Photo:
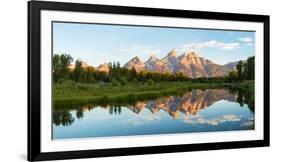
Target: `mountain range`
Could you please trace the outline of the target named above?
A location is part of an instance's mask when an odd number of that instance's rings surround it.
[[[124,67],[130,69],[134,67],[138,73],[139,72],[144,70],[163,73],[171,73],[182,72],[185,76],[193,78],[204,77],[216,77],[225,76],[229,74],[233,70],[234,70],[238,62],[231,62],[227,64],[223,65],[219,65],[210,60],[200,56],[196,52],[184,53],[182,55],[178,55],[177,50],[173,50],[167,54],[164,58],[160,59],[153,55],[146,61],[144,62],[137,56],[133,58],[124,65]]]
[[[144,70],[148,71],[164,73],[175,73],[180,72],[184,75],[191,78],[208,77],[216,77],[227,76],[231,71],[235,70],[236,66],[239,61],[234,62],[230,62],[226,64],[222,65],[216,63],[210,60],[200,56],[197,52],[184,53],[179,56],[177,50],[171,50],[166,56],[162,58],[158,58],[154,55],[150,56],[147,61],[143,61],[137,56],[134,57],[122,66],[129,69],[135,68],[138,73]],[[104,63],[95,68],[96,70],[100,71],[109,72],[109,63]]]

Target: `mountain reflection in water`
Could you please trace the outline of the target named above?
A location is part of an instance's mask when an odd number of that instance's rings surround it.
[[[226,91],[228,90],[220,89],[210,89],[208,90],[194,90],[190,92],[185,93],[183,96],[173,96],[157,99],[153,101],[139,102],[132,106],[128,106],[129,110],[130,109],[137,114],[141,112],[141,110],[145,108],[149,109],[152,113],[156,113],[157,112],[161,109],[169,113],[172,117],[176,118],[179,114],[180,112],[186,114],[196,115],[198,111],[205,108],[210,106],[216,102],[220,100],[226,100],[231,102],[235,102],[237,97],[236,95],[231,94]]]
[[[180,96],[174,96],[162,97],[154,100],[142,101],[138,101],[134,104],[130,104],[92,105],[84,105],[75,109],[53,109],[54,138],[60,138],[94,136],[104,136],[144,134],[135,130],[129,124],[136,123],[145,124],[144,118],[149,117],[157,118],[160,121],[156,121],[148,120],[151,128],[144,128],[140,126],[140,129],[152,134],[158,133],[179,132],[196,132],[205,131],[254,129],[254,102],[253,95],[241,90],[231,89],[209,89],[205,90],[195,90],[189,91]],[[75,134],[71,135],[67,135],[67,128],[72,131],[78,131],[86,126],[94,130],[94,124],[102,123],[113,129],[107,133],[103,132],[102,128],[98,129],[93,133],[87,132],[86,128],[82,131],[81,135]],[[114,124],[118,124],[119,128],[123,128],[126,133],[123,134],[116,131],[112,128]],[[183,122],[185,125],[192,124],[195,128],[186,128],[186,131],[184,129]],[[208,127],[196,127],[198,124],[209,125]],[[129,121],[125,126],[124,121]],[[176,127],[174,132],[171,127]],[[234,122],[242,122],[235,125]],[[218,125],[224,123],[224,125],[219,127]],[[216,129],[209,126],[216,126]],[[77,122],[77,126],[71,126],[76,124]],[[165,115],[171,116],[169,118]],[[164,125],[165,121],[168,123]],[[100,135],[97,131],[100,131]]]
[[[243,106],[243,104],[249,104],[245,99],[243,92],[237,90],[231,93],[228,89],[210,89],[206,90],[192,90],[191,92],[187,92],[182,96],[173,96],[165,97],[150,101],[141,101],[137,102],[133,105],[127,105],[126,107],[138,115],[142,110],[146,108],[152,113],[156,113],[163,109],[167,113],[174,118],[178,118],[176,117],[179,116],[179,113],[183,113],[187,115],[195,115],[201,110],[208,107],[217,102],[221,100],[225,100],[231,102],[237,102],[240,98],[239,104]],[[71,115],[72,114],[66,113],[69,111],[58,111],[54,110],[54,123],[57,125],[61,124],[66,126],[71,124],[74,120]],[[76,118],[83,118],[83,112],[88,112],[95,108],[102,108],[99,106],[94,106],[84,105],[76,109]],[[101,107],[108,110],[109,114],[121,114],[122,110],[121,105],[108,105]],[[64,119],[70,119],[67,123]]]

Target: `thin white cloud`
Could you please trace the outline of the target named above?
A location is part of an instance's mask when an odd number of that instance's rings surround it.
[[[247,43],[244,44],[247,46],[253,46],[253,43],[251,42]]]
[[[254,124],[254,121],[247,121],[243,123],[239,126],[245,127],[249,127],[254,126],[255,122]]]
[[[241,37],[237,39],[240,40],[244,45],[249,46],[253,46],[253,39],[249,37]]]
[[[209,40],[211,41],[201,42],[194,42],[182,45],[180,49],[183,51],[197,50],[204,49],[211,49],[228,50],[233,50],[239,48],[240,48],[240,43],[236,42],[227,43],[219,41],[213,40]]]
[[[158,122],[162,119],[160,115],[158,114],[151,114],[149,111],[148,114],[142,115],[137,115],[136,118],[130,118],[126,120],[125,120],[122,122],[126,124],[125,125],[139,126],[142,125],[149,125],[153,123],[154,122]]]
[[[199,116],[193,116],[195,117],[189,116],[183,119],[184,122],[190,124],[206,124],[215,126],[220,124],[222,123],[229,122],[233,122],[240,121],[241,119],[241,117],[233,114],[227,114],[229,115],[225,115],[214,118],[206,119]]]
[[[239,41],[246,43],[253,42],[253,39],[249,37],[241,37],[237,39],[241,40]]]
[[[239,126],[246,127],[253,127],[255,124],[254,117],[252,117],[248,119]]]

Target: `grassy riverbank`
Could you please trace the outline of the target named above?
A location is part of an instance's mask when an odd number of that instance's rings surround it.
[[[230,88],[240,89],[248,92],[254,94],[255,88],[255,86],[254,81],[243,81],[245,82],[233,83],[224,83],[224,85]]]
[[[180,95],[184,93],[189,90],[198,89],[223,88],[223,87],[242,88],[249,90],[249,91],[254,90],[254,82],[232,83],[225,84],[219,83],[202,83],[180,82],[170,82],[150,83],[142,82],[128,83],[125,85],[115,85],[108,83],[90,84],[86,84],[78,83],[70,81],[66,81],[60,83],[54,84],[53,91],[53,101],[55,108],[79,105],[84,104],[93,104],[104,105],[114,103],[114,104],[131,103],[135,103],[136,101],[149,100],[158,98],[163,96],[176,95]]]
[[[223,86],[217,83],[198,83],[176,82],[168,82],[154,83],[152,84],[139,82],[135,83],[128,83],[123,86],[119,85],[115,86],[109,83],[91,84],[83,84],[70,81],[54,84],[53,91],[53,99],[55,107],[58,107],[70,105],[75,105],[89,103],[103,104],[112,103],[122,103],[125,101],[130,103],[134,103],[136,101],[141,100],[154,99],[162,96],[175,95],[180,95],[188,90],[197,89],[218,88]]]

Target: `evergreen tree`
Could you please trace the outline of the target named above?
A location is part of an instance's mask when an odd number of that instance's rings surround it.
[[[243,79],[243,63],[244,62],[240,61],[239,62],[236,66],[237,71],[238,75],[238,79],[241,80]]]
[[[247,64],[248,74],[248,78],[246,79],[253,80],[254,80],[255,76],[255,57],[253,56],[254,57],[249,57],[247,60]]]
[[[77,59],[75,63],[74,76],[75,81],[80,82],[84,81],[83,80],[83,70],[84,72],[82,65],[82,61],[78,59]]]

